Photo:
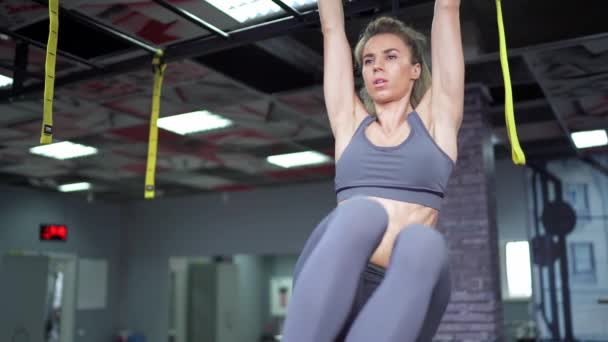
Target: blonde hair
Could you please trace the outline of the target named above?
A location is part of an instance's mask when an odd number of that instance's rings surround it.
[[[421,33],[406,25],[401,21],[391,17],[383,16],[377,18],[370,22],[360,36],[357,44],[354,50],[354,58],[358,69],[362,69],[362,58],[363,50],[368,41],[375,35],[388,33],[397,35],[410,49],[412,62],[414,64],[419,63],[421,66],[421,73],[419,78],[415,81],[410,100],[414,108],[419,104],[422,98],[431,85],[431,73],[425,58],[426,46],[426,37]],[[375,106],[364,85],[359,93],[362,100],[367,110],[371,114],[375,114]]]

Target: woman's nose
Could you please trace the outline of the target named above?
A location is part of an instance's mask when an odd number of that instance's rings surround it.
[[[375,72],[383,69],[383,63],[382,65],[381,61],[375,61],[373,67],[373,71]]]

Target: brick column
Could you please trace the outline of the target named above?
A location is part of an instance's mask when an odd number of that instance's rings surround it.
[[[452,277],[452,294],[451,301],[435,338],[436,341],[494,341],[502,339],[502,310],[500,293],[499,264],[495,202],[494,167],[494,155],[491,141],[492,129],[489,117],[485,112],[490,97],[483,86],[475,85],[466,88],[464,118],[458,140],[459,158],[448,188],[439,221],[439,228],[447,237],[450,250],[450,262]]]

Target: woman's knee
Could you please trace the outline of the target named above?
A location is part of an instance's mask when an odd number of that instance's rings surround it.
[[[446,239],[440,232],[433,228],[423,225],[416,224],[405,227],[397,236],[393,250],[391,259],[395,259],[393,262],[406,263],[420,272],[432,272],[437,273],[441,272],[448,261],[448,247]]]
[[[388,215],[384,207],[377,201],[361,197],[358,197],[348,200],[338,206],[331,223],[331,229],[343,234],[344,237],[349,236],[354,238],[358,237],[366,239],[376,239],[381,237],[385,231],[388,224]]]

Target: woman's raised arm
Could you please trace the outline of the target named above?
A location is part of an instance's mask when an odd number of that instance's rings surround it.
[[[346,36],[344,25],[344,16],[342,0],[319,0],[318,2],[324,45],[324,77],[323,81],[325,101],[331,127],[335,138],[349,137],[353,130],[355,119],[355,111],[364,107],[356,94],[354,87],[353,60],[350,47]]]

